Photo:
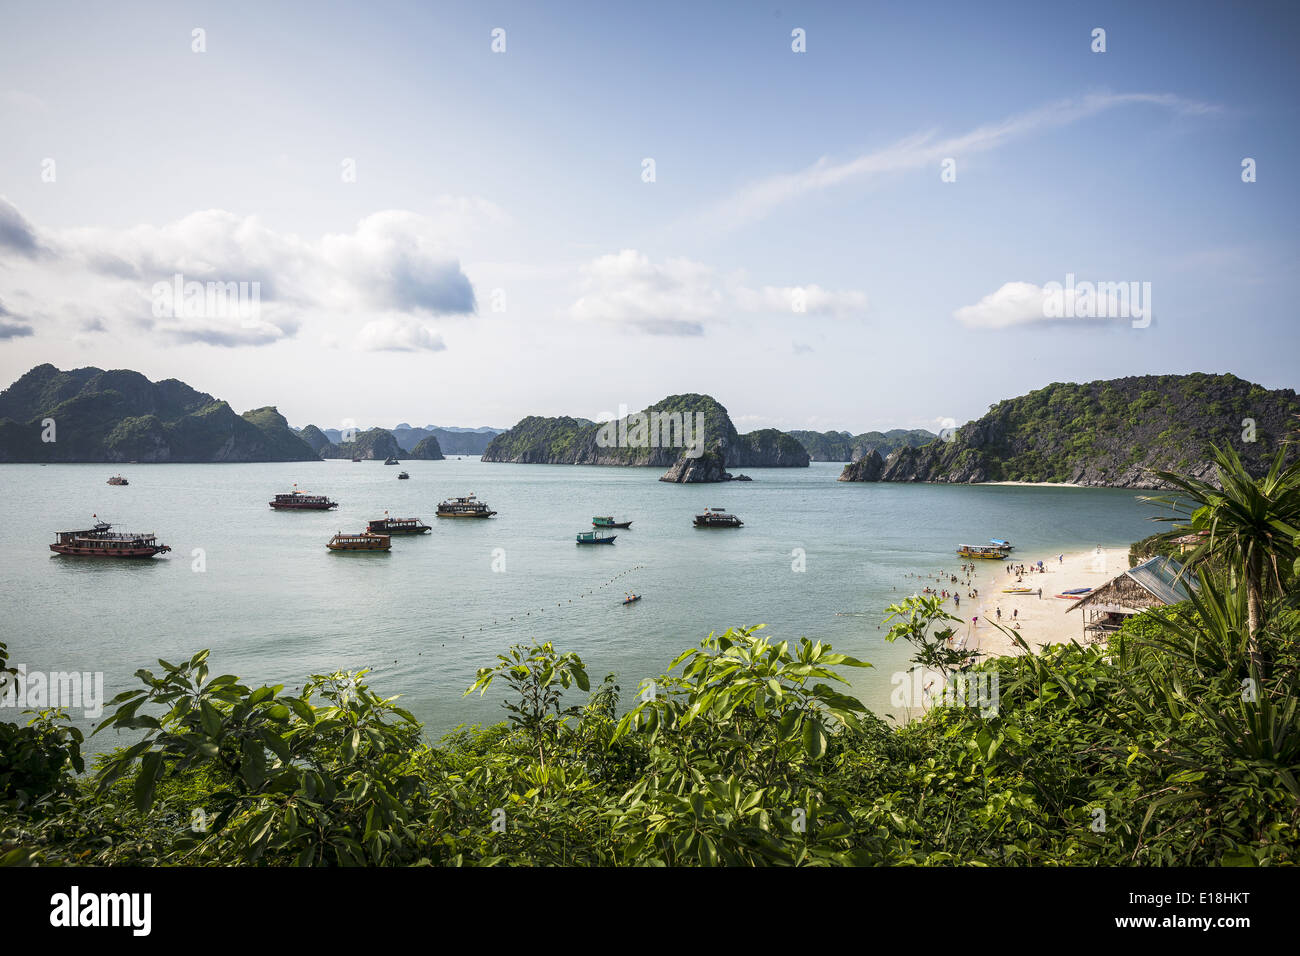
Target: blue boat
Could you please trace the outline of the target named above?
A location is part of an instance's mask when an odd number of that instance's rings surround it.
[[[1009,551],[1014,549],[1010,542],[1002,539],[990,539],[991,544],[999,548],[1004,549]]]
[[[618,535],[603,535],[598,532],[592,531],[576,533],[576,543],[580,545],[587,544],[613,544]]]

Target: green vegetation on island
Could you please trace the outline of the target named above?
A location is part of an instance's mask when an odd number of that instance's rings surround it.
[[[47,363],[31,370],[0,394],[0,462],[233,462],[314,460],[317,456],[272,406],[237,414],[227,404],[174,379],[152,382],[136,371],[89,368],[62,371]]]
[[[711,396],[692,393],[670,396],[642,410],[615,421],[598,423],[578,418],[529,416],[493,439],[483,454],[483,460],[533,463],[672,467],[691,445],[702,444],[702,450],[720,453],[727,467],[807,467],[808,454],[795,439],[775,429],[764,429],[742,435],[737,432],[726,409]]]
[[[1164,486],[1154,473],[1165,469],[1201,478],[1215,474],[1211,445],[1236,449],[1250,474],[1261,474],[1300,416],[1300,400],[1292,389],[1269,390],[1231,375],[1198,374],[1141,376],[1081,384],[1055,384],[994,405],[986,415],[957,429],[953,435],[917,448],[903,447],[890,454],[877,478],[882,481],[973,482],[1006,481],[1061,482],[1095,486],[1154,488]]]

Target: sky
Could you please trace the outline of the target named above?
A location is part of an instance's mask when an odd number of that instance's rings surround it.
[[[3,3],[0,37],[0,386],[38,364],[136,369],[153,379],[178,378],[243,410],[273,404],[294,424],[508,426],[528,414],[605,418],[679,392],[711,393],[741,428],[875,429],[965,423],[998,401],[1050,384],[1142,374],[1229,372],[1272,388],[1300,386],[1296,290],[1300,6],[1292,3],[410,3]]]

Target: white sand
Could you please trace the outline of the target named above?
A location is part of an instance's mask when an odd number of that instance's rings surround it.
[[[1045,645],[1081,641],[1084,615],[1081,609],[1066,613],[1074,601],[1054,597],[1065,590],[1099,586],[1128,568],[1128,548],[1098,548],[1090,551],[1066,553],[1062,562],[1057,555],[1012,551],[1010,562],[976,561],[976,576],[972,585],[980,591],[976,599],[963,598],[960,611],[952,611],[966,620],[967,647],[981,650],[987,657],[1023,653],[997,625],[1015,630],[1034,651]],[[1021,581],[1005,571],[1008,564],[1027,566]],[[1006,594],[1001,589],[1019,586],[1034,588],[1034,594]],[[1044,571],[1029,571],[1041,558]],[[972,625],[971,618],[978,615],[978,624]]]

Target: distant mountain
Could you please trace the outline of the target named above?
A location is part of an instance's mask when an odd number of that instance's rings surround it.
[[[874,431],[853,435],[846,431],[829,431],[820,433],[811,431],[793,430],[786,433],[800,442],[808,452],[813,461],[852,462],[864,457],[872,451],[876,451],[885,456],[900,447],[925,445],[934,440],[939,436],[924,429],[892,429],[886,432]]]
[[[529,416],[493,439],[483,454],[483,461],[534,463],[672,467],[683,457],[685,442],[695,439],[697,422],[704,423],[699,437],[705,451],[718,452],[723,467],[807,467],[809,460],[807,452],[795,439],[774,429],[764,429],[742,435],[738,434],[725,408],[709,395],[692,393],[670,396],[632,416],[609,423],[597,423],[584,419],[565,417],[552,418]]]
[[[401,447],[410,452],[421,442],[430,437],[436,439],[442,454],[481,456],[492,438],[504,430],[491,428],[446,428],[434,426],[427,426],[421,428],[399,425],[391,431]]]
[[[903,447],[890,454],[881,467],[859,462],[845,468],[845,480],[980,482],[1010,480],[1137,488],[1159,488],[1149,469],[1169,470],[1213,480],[1210,444],[1235,448],[1252,473],[1261,474],[1283,440],[1296,428],[1300,401],[1292,389],[1269,390],[1231,375],[1194,374],[1185,375],[1139,376],[1082,384],[1058,383],[994,405],[986,415],[959,428],[948,441],[936,441],[922,447]]]
[[[138,372],[87,367],[64,372],[47,363],[32,369],[0,394],[0,462],[235,462],[316,460],[317,455],[270,405],[237,415],[228,404],[172,378],[153,383]]]

